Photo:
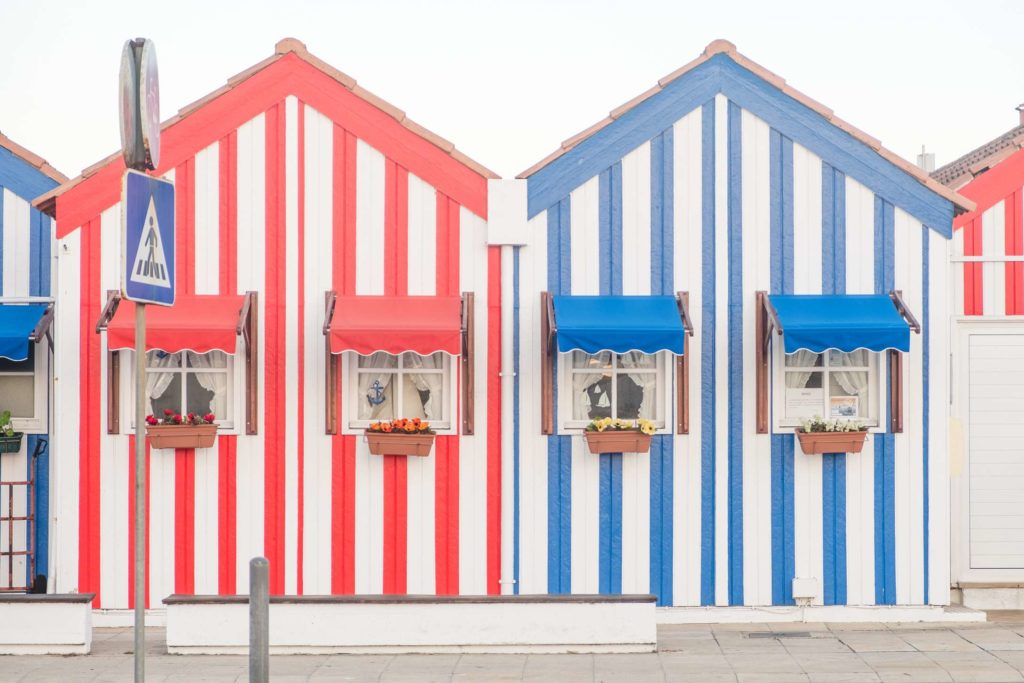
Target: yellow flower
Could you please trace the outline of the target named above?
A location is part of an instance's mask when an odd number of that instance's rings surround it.
[[[656,428],[653,422],[649,420],[644,419],[640,419],[638,422],[639,428],[642,433],[648,435],[652,435],[656,432]]]

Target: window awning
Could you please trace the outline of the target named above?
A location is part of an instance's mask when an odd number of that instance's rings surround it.
[[[237,338],[243,328],[246,298],[242,295],[201,295],[185,296],[178,294],[174,305],[170,307],[151,305],[146,307],[146,350],[161,350],[172,353],[187,350],[203,354],[217,349],[230,354],[236,353]],[[128,301],[120,301],[107,327],[108,350],[135,349],[135,304]]]
[[[45,332],[52,314],[49,313],[47,304],[1,304],[0,309],[0,357],[14,361],[23,361],[28,358],[29,350],[29,343],[39,341]]]
[[[908,352],[911,326],[901,309],[902,300],[897,297],[884,295],[768,295],[769,306],[773,306],[779,332],[783,336],[785,353],[792,353],[801,349],[818,353],[830,349],[846,352],[862,349],[883,351],[891,349]]]
[[[553,296],[554,324],[558,352],[580,350],[591,354],[606,350],[618,353],[637,351],[648,353],[667,351],[679,355],[683,355],[685,331],[676,297],[659,295],[653,296]]]
[[[395,354],[409,351],[424,355],[440,351],[459,356],[462,346],[462,299],[457,296],[385,296],[364,295],[360,296],[335,296],[332,310],[329,303],[325,333],[329,335],[330,353],[353,351],[365,356],[380,351]]]

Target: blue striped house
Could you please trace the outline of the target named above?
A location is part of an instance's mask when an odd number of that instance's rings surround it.
[[[954,214],[970,207],[968,203],[719,39],[695,60],[566,143],[558,151],[519,176],[526,181],[528,231],[512,256],[513,450],[514,483],[513,572],[518,593],[655,593],[661,605],[892,605],[948,604],[949,582],[947,252]],[[659,358],[650,385],[633,358],[616,360],[618,397],[572,370],[613,363],[609,356],[556,354],[551,378],[553,433],[543,431],[542,292],[554,295],[673,295],[687,291],[694,335],[686,338],[689,433],[677,433],[678,377],[671,357]],[[886,353],[782,356],[780,337],[772,335],[767,399],[770,415],[767,434],[757,430],[757,294],[886,294],[897,289],[922,327],[897,367]],[[646,409],[660,422],[649,453],[587,453],[578,421],[615,405],[634,416],[638,386],[655,395]],[[860,453],[803,454],[794,433],[794,416],[809,415],[814,406],[866,416],[872,427]],[[889,395],[893,376],[902,384],[902,430],[893,430]]]
[[[11,340],[17,349],[9,355],[19,357],[28,350],[28,358],[16,361],[0,352],[0,411],[11,410],[15,417],[14,427],[25,433],[19,452],[0,455],[0,483],[27,480],[33,472],[32,457],[35,453],[35,496],[32,502],[35,519],[35,574],[31,576],[24,556],[0,556],[0,589],[37,584],[37,576],[47,577],[49,568],[48,535],[50,465],[49,430],[52,419],[50,348],[46,339],[26,345],[24,312],[28,306],[41,313],[53,300],[54,223],[49,217],[31,206],[32,200],[68,179],[43,160],[0,133],[0,342]],[[28,545],[25,522],[15,522],[13,539],[9,539],[6,522],[0,534],[0,550],[24,550]],[[10,491],[14,492],[13,510],[16,516],[23,516],[29,503],[26,487],[0,487],[3,514],[7,514]],[[34,330],[36,315],[27,324]]]

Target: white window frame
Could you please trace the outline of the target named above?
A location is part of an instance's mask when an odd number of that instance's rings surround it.
[[[652,372],[656,374],[658,383],[655,399],[655,424],[657,434],[671,434],[673,413],[672,396],[672,384],[674,380],[674,373],[669,371],[674,367],[673,357],[667,350],[652,354],[656,360],[656,367]],[[573,419],[572,391],[573,383],[572,352],[559,352],[557,372],[558,382],[558,424],[557,428],[559,433],[572,433],[581,432],[590,421]],[[614,367],[612,373],[636,372]],[[612,381],[613,395],[616,390],[617,383]],[[605,372],[605,370],[585,371],[583,372]]]
[[[348,399],[342,402],[342,434],[362,434],[374,420],[366,420],[358,419],[358,401],[362,399],[358,389],[358,362],[359,354],[347,350],[343,355],[343,366],[344,396]],[[444,384],[446,393],[445,408],[446,420],[430,420],[431,427],[438,435],[456,435],[458,422],[458,368],[460,364],[453,362],[453,357],[447,353],[442,353],[443,365],[438,373],[446,377]],[[402,354],[393,354],[398,356],[398,368],[373,369],[372,372],[402,374],[423,372],[423,368],[407,369],[403,367]],[[397,389],[394,404],[401,405],[401,392],[405,390],[400,382],[395,385]],[[404,416],[395,414],[396,419]]]
[[[32,372],[16,371],[0,371],[0,375],[7,376],[26,376],[32,374],[34,381],[34,414],[31,418],[17,417],[12,417],[12,426],[15,430],[29,434],[44,434],[48,432],[47,417],[48,398],[49,354],[45,341],[35,342],[34,355],[34,364]],[[6,409],[1,400],[0,402],[0,410]]]
[[[226,416],[217,416],[218,434],[239,434],[237,427],[245,422],[237,414],[239,402],[234,397],[243,395],[243,391],[241,373],[235,373],[235,354],[226,353],[227,361],[225,369],[211,369],[215,371],[226,370],[227,376]],[[121,402],[122,424],[129,424],[131,429],[135,429],[135,371],[134,350],[121,350],[125,357],[121,364],[122,372],[121,396],[127,396],[129,400]],[[170,369],[159,369],[158,372],[176,372],[181,374],[199,371],[207,372],[207,369],[174,368]],[[150,370],[147,365],[147,375]]]
[[[772,397],[773,431],[777,433],[789,433],[803,421],[799,418],[786,418],[785,413],[787,387],[785,381],[784,346],[783,339],[773,340],[772,360],[773,370]],[[869,383],[867,393],[874,401],[874,416],[869,418],[855,418],[867,425],[869,433],[881,433],[886,431],[884,415],[887,378],[883,376],[882,368],[886,353],[869,351],[869,364],[868,371]],[[830,419],[827,410],[830,384],[827,376],[830,370],[826,358],[822,366],[817,366],[806,371],[823,373],[823,397],[821,418]],[[841,368],[846,371],[852,368]]]

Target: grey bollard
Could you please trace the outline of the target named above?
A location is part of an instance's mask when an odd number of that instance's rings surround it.
[[[269,561],[264,557],[255,557],[250,562],[250,589],[249,602],[250,622],[249,645],[249,683],[269,683]]]

